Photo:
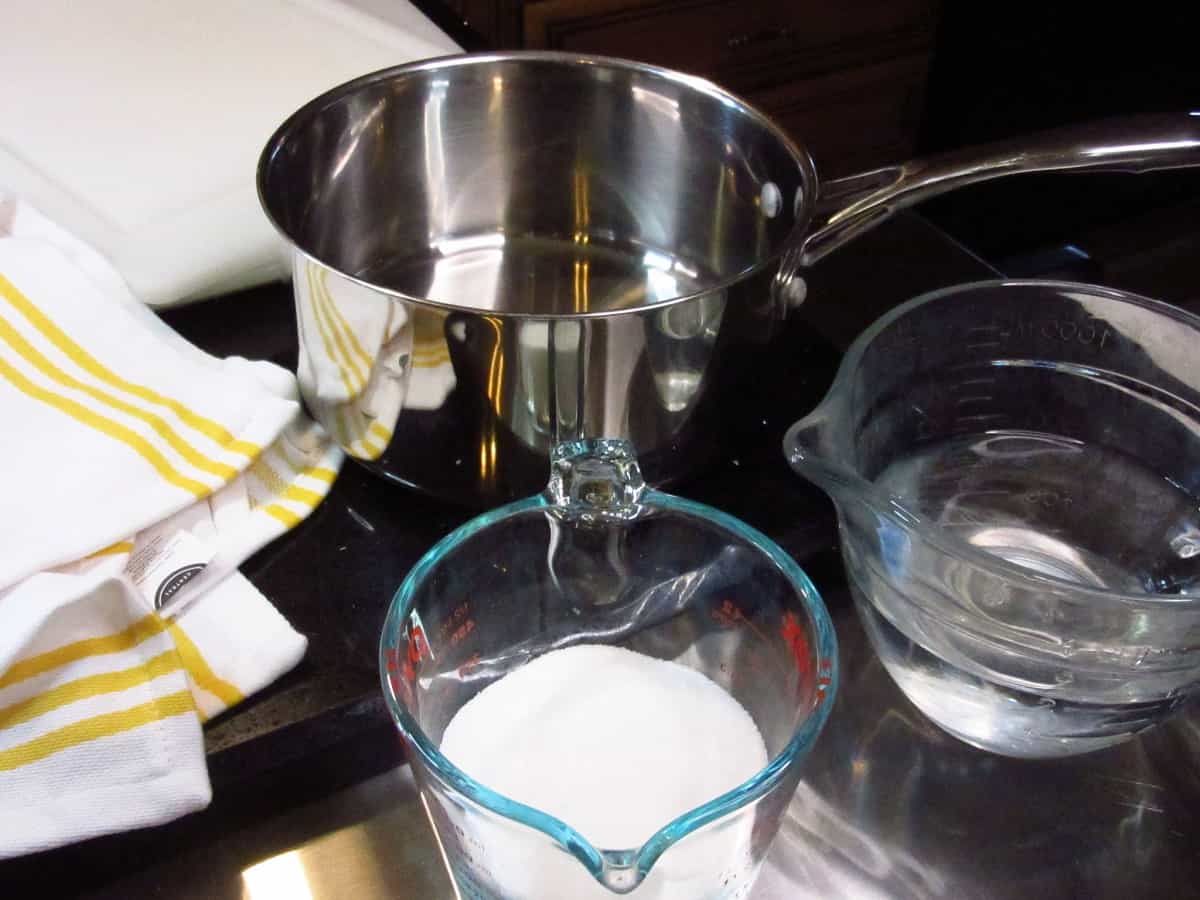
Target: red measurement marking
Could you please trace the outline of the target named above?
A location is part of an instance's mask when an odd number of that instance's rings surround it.
[[[832,663],[829,659],[824,659],[819,662],[817,684],[819,688],[824,688],[829,686],[832,682]]]
[[[415,664],[420,662],[425,656],[430,655],[428,639],[420,625],[411,625],[409,631],[409,648],[408,655],[410,660]]]
[[[763,632],[746,614],[740,606],[727,599],[722,601],[720,606],[712,611],[713,618],[725,628],[744,627],[754,634],[756,638],[764,644],[771,643]]]
[[[390,647],[385,652],[386,670],[388,674],[389,682],[396,693],[406,697],[410,694],[411,690],[409,681],[402,680],[402,675],[407,665],[407,660],[403,658],[400,648]]]
[[[740,608],[731,601],[726,598],[717,609],[713,610],[713,618],[722,625],[726,627],[736,627],[741,623],[747,621],[745,615]]]
[[[811,682],[813,674],[813,662],[809,645],[803,628],[799,621],[793,613],[788,612],[784,615],[780,633],[791,652],[800,676],[801,685],[804,686]]]
[[[404,685],[410,689],[416,678],[416,669],[424,657],[429,655],[429,647],[427,639],[421,627],[413,625],[409,627],[405,648],[404,657],[401,661],[399,651],[395,651],[397,666],[403,678]],[[389,650],[388,670],[392,672],[392,661]]]
[[[449,613],[441,624],[439,630],[441,637],[445,640],[470,614],[470,606],[468,602],[463,602]]]
[[[412,686],[415,680],[415,667],[408,657],[411,647],[410,643],[406,641],[404,648],[390,647],[385,652],[386,669],[389,681],[394,691],[407,700],[411,700]]]
[[[473,619],[468,619],[457,627],[450,635],[449,641],[452,646],[456,646],[462,642],[475,628],[475,623]]]

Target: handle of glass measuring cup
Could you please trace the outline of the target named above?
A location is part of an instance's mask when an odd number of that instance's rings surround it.
[[[642,496],[646,488],[633,445],[629,441],[621,439],[578,439],[559,443],[550,451],[551,471],[549,482],[543,494],[551,509],[562,518],[585,523],[632,519],[640,513]]]
[[[1014,174],[1041,172],[1117,172],[1134,173],[1200,166],[1200,111],[1181,113],[1141,115],[1074,125],[1037,134],[939,154],[822,183],[813,218],[814,225],[796,246],[785,253],[779,280],[785,284],[798,277],[797,273],[900,210],[964,186]]]

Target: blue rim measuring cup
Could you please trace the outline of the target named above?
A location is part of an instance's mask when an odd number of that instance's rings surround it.
[[[381,639],[381,673],[385,698],[406,745],[427,812],[461,896],[476,898],[610,895],[740,898],[748,892],[800,778],[801,764],[829,715],[837,685],[836,639],[820,595],[801,569],[777,544],[739,520],[710,507],[644,487],[631,447],[623,441],[578,441],[561,445],[553,452],[551,481],[545,492],[476,517],[441,541],[417,563],[394,596]],[[752,716],[767,746],[769,763],[745,783],[675,818],[631,848],[599,848],[569,823],[495,792],[455,766],[437,748],[453,714],[483,687],[544,652],[582,642],[614,644],[696,668],[727,690]]]

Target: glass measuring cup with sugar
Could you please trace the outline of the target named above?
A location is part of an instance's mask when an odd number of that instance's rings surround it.
[[[404,739],[426,808],[461,896],[474,898],[601,897],[614,893],[656,898],[740,898],[747,894],[800,777],[801,764],[827,718],[836,687],[836,645],[831,621],[812,583],[782,549],[747,525],[710,507],[644,488],[629,444],[617,441],[578,441],[555,449],[551,482],[545,493],[482,515],[445,538],[416,565],[395,596],[380,643],[384,694]],[[687,809],[624,847],[598,846],[572,823],[493,790],[453,764],[439,749],[448,724],[482,689],[546,653],[585,644],[618,646],[701,673],[738,701],[761,735],[767,763],[742,782]],[[692,754],[679,754],[678,773],[693,763]],[[673,789],[668,776],[660,790]]]

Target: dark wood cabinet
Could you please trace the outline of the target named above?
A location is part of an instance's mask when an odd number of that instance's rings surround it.
[[[938,15],[938,0],[656,0],[448,0],[450,7],[497,48],[547,48],[636,59],[706,77],[747,99],[781,124],[812,153],[823,176],[836,176],[901,160],[914,152]]]

